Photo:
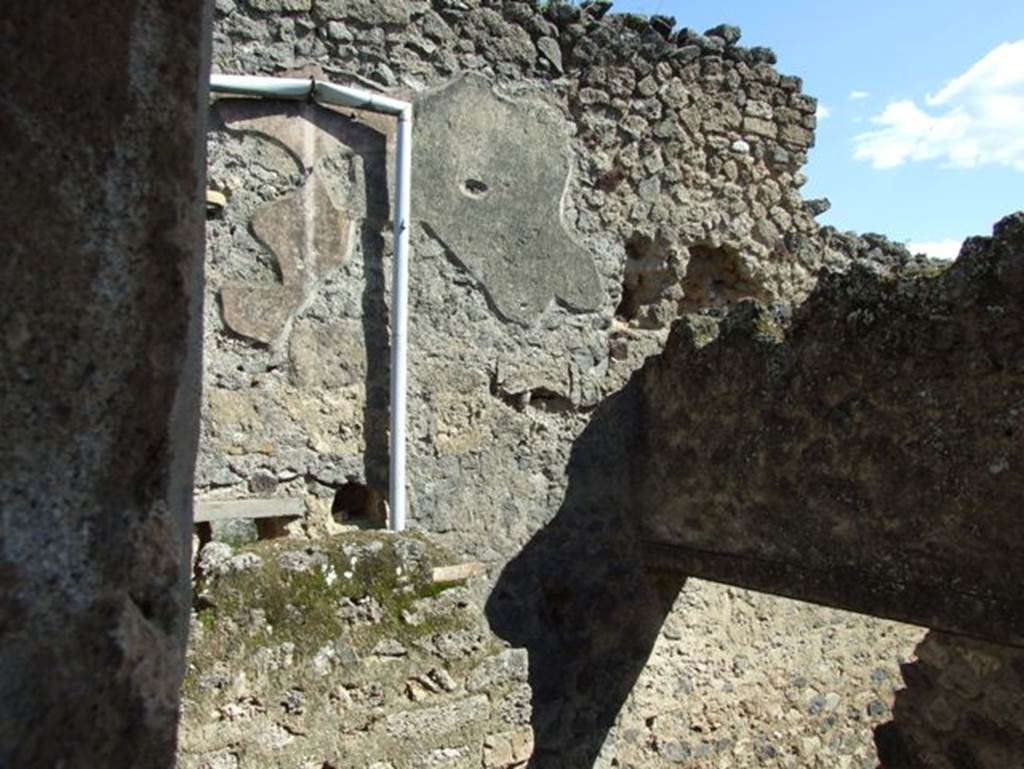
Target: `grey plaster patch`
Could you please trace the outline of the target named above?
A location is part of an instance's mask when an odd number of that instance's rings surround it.
[[[482,284],[500,316],[525,326],[537,319],[553,299],[578,312],[598,309],[604,296],[592,258],[567,233],[560,213],[570,168],[568,139],[561,115],[553,108],[537,100],[512,100],[498,95],[485,78],[469,75],[421,99],[417,105],[416,140],[414,162],[414,214],[426,224]]]

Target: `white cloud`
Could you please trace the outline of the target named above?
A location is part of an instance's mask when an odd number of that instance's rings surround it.
[[[963,241],[955,239],[943,239],[945,240],[912,242],[907,244],[907,248],[914,254],[923,253],[934,258],[948,260],[954,260],[958,255]]]
[[[816,111],[816,118],[819,120],[823,120],[831,116],[831,112],[830,108],[824,105],[819,104]]]
[[[868,98],[871,96],[870,92],[862,90],[854,90],[849,93],[849,100],[863,100]]]
[[[854,136],[854,159],[867,161],[879,169],[897,167],[909,161],[940,160],[951,166],[967,168],[985,164],[998,164],[1024,171],[1024,39],[1011,43],[1003,43],[991,51],[961,75],[949,81],[936,94],[925,96],[923,108],[910,98],[889,103],[881,114],[870,120],[879,128]]]

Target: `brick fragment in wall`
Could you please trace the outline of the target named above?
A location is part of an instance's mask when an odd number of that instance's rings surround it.
[[[751,135],[774,139],[778,133],[778,126],[769,120],[762,118],[748,116],[743,119],[743,127],[744,131]]]

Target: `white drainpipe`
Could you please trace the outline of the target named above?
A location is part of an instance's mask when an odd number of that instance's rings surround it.
[[[413,104],[374,93],[313,79],[226,75],[213,74],[211,78],[211,92],[274,99],[301,100],[312,99],[318,102],[392,115],[398,118],[394,215],[394,256],[391,321],[390,446],[389,527],[395,531],[404,531],[406,519],[406,479],[407,348],[408,302],[408,266],[410,234],[412,133]]]

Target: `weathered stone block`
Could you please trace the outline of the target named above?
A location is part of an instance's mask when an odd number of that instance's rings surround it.
[[[776,124],[766,119],[752,116],[746,116],[743,121],[743,130],[748,134],[775,139],[778,133],[778,128]]]
[[[503,686],[513,682],[525,682],[528,677],[528,656],[524,649],[509,649],[497,656],[489,659],[469,674],[467,681],[467,690],[471,692],[483,692]]]
[[[772,120],[774,116],[774,110],[770,104],[756,100],[747,100],[745,107],[745,113],[749,116],[768,120]]]
[[[417,737],[430,732],[441,735],[453,733],[470,725],[482,722],[489,716],[489,699],[484,695],[475,695],[452,703],[412,711],[393,713],[385,718],[384,728],[388,734],[399,739],[408,739]]]
[[[274,12],[286,12],[309,11],[312,6],[312,0],[248,0],[249,4],[254,8],[261,11]]]
[[[513,731],[490,735],[484,739],[483,756],[483,766],[487,769],[508,769],[526,764],[533,752],[533,734],[531,729],[527,728]]]
[[[538,51],[543,57],[549,61],[556,71],[560,72],[564,71],[562,52],[557,40],[549,37],[543,37],[536,43]]]
[[[698,341],[693,320],[678,322],[661,360],[652,360],[644,371],[646,423],[644,457],[637,483],[652,554],[662,566],[675,562],[685,573],[1024,646],[1024,601],[1007,586],[1024,583],[1019,520],[1024,486],[1008,469],[1024,465],[1020,403],[1024,397],[1024,281],[1003,277],[1024,274],[1024,212],[996,224],[993,239],[971,238],[954,266],[908,263],[903,269],[862,266],[847,275],[830,274],[789,320],[751,301],[741,305],[720,325],[716,341]]]
[[[409,23],[413,12],[423,13],[429,5],[421,0],[312,0],[315,14],[323,18],[332,19],[354,19],[365,25],[404,25]],[[283,0],[287,2],[298,2],[302,0]]]
[[[786,143],[802,149],[813,147],[815,139],[814,132],[798,125],[790,124],[782,126],[779,136],[780,140]]]

